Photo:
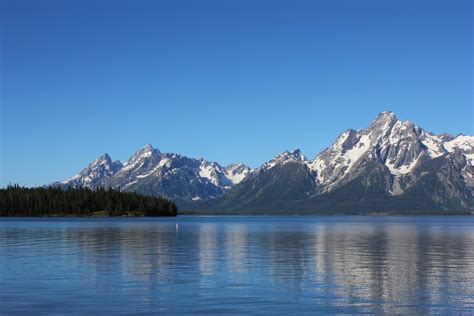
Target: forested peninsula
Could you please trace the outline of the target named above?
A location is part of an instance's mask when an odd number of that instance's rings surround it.
[[[162,197],[156,197],[146,196],[131,192],[122,192],[117,190],[102,188],[93,189],[85,188],[72,188],[64,190],[56,187],[38,188],[28,188],[14,185],[0,190],[0,216],[177,216],[177,205],[172,201]]]

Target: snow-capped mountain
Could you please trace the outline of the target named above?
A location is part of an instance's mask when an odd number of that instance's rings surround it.
[[[149,195],[160,195],[179,200],[203,200],[217,197],[236,184],[242,181],[252,170],[244,164],[231,164],[225,168],[214,162],[209,162],[203,159],[195,159],[171,153],[163,153],[148,144],[130,157],[126,162],[112,161],[110,157],[106,154],[98,158],[78,174],[64,181],[52,183],[53,186],[68,187],[109,187],[129,191],[134,191]]]
[[[242,163],[233,163],[235,164],[231,164],[224,168],[224,173],[227,179],[231,181],[231,186],[239,183],[243,180],[249,175],[252,170],[246,165]]]
[[[122,165],[120,161],[112,161],[108,154],[104,154],[92,162],[84,169],[78,174],[64,181],[58,182],[56,184],[61,186],[78,187],[98,187],[104,185],[116,172],[122,168]]]
[[[109,187],[151,195],[162,195],[182,202],[188,209],[203,210],[236,211],[297,213],[394,211],[399,212],[425,211],[429,212],[474,211],[474,136],[441,134],[437,135],[416,125],[410,121],[399,120],[393,112],[382,112],[367,128],[358,130],[350,129],[339,135],[333,144],[311,159],[306,158],[298,149],[284,152],[257,168],[251,169],[243,164],[234,164],[224,167],[215,162],[191,158],[171,153],[163,153],[149,145],[139,150],[125,162],[114,161],[106,154],[98,158],[78,174],[67,180],[52,184],[63,187]]]
[[[293,212],[329,211],[339,208],[370,211],[424,210],[428,211],[445,210],[474,210],[474,137],[463,135],[453,136],[445,134],[436,135],[408,121],[401,121],[391,112],[382,112],[367,128],[359,130],[349,129],[342,133],[331,146],[324,150],[313,159],[306,159],[299,150],[286,151],[252,171],[246,179],[218,199],[207,204],[197,205],[196,208],[202,208],[239,211],[248,210],[255,212],[282,209]],[[291,189],[290,182],[299,187],[298,193],[287,194]],[[286,196],[285,200],[280,199],[282,195]],[[300,178],[295,180],[296,173]]]
[[[400,178],[413,172],[424,163],[442,156],[447,156],[451,153],[459,151],[464,155],[468,163],[473,165],[474,137],[461,135],[455,137],[447,135],[436,135],[415,125],[409,121],[401,121],[391,112],[383,112],[374,120],[368,128],[357,131],[351,129],[344,132],[338,137],[333,145],[325,150],[308,163],[310,167],[317,175],[317,184],[325,191],[329,191],[341,184],[349,181],[361,172],[361,167],[368,161],[374,161],[384,166],[394,179]],[[400,194],[400,190],[390,191],[395,194]],[[397,186],[396,179],[393,184]]]
[[[257,174],[260,173],[267,171],[273,167],[293,162],[298,162],[305,163],[307,162],[305,156],[300,153],[302,152],[298,149],[294,149],[296,150],[289,151],[285,151],[269,161],[264,163],[261,167],[254,170],[253,173]]]

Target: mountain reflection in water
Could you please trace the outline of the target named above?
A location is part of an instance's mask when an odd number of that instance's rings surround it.
[[[175,218],[125,218],[39,219],[7,218],[0,221],[0,314],[67,313],[71,312],[129,314],[134,313],[248,313],[261,314],[316,313],[367,313],[382,314],[471,313],[474,308],[474,217],[284,217],[199,217],[187,216]]]

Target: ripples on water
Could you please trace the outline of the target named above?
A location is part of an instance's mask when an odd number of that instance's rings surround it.
[[[190,217],[155,219],[148,218],[22,219],[9,218],[0,220],[0,314],[77,313],[95,314],[100,313],[128,314],[135,313],[241,313],[264,314],[326,313],[423,314],[468,314],[474,312],[474,217],[194,217]]]

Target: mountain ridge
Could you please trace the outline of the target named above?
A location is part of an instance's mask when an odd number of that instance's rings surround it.
[[[222,195],[224,191],[242,180],[250,172],[250,168],[244,164],[240,163],[231,164],[224,167],[215,162],[210,162],[201,158],[197,159],[171,153],[163,153],[147,144],[138,150],[127,160],[123,164],[119,161],[113,161],[108,154],[104,154],[93,161],[76,175],[68,179],[52,183],[48,186],[57,186],[65,189],[69,188],[84,187],[94,188],[99,187],[108,187],[128,191],[134,191],[148,195],[159,195],[178,200],[197,200],[213,198]]]
[[[249,177],[217,199],[203,203],[186,206],[191,210],[232,212],[245,211],[253,213],[265,213],[281,207],[288,213],[314,213],[343,211],[368,212],[376,211],[395,212],[425,211],[429,212],[474,211],[474,173],[472,165],[474,156],[474,137],[461,134],[454,136],[446,134],[436,135],[408,121],[400,121],[393,112],[382,112],[367,128],[358,130],[349,129],[340,134],[332,145],[321,152],[313,159],[308,160],[297,150],[290,152],[286,151],[253,170]],[[301,173],[301,180],[312,178],[313,182],[307,180],[301,188],[301,192],[306,192],[306,198],[296,194],[291,198],[280,202],[279,195],[285,192],[272,178],[284,183],[296,181],[287,175],[292,173],[287,170],[270,170],[276,167],[281,167],[288,164],[293,170],[293,175]],[[270,199],[267,192],[255,191],[256,186],[266,189],[271,182],[274,194]]]
[[[238,163],[223,167],[216,163],[170,153],[163,153],[148,144],[139,150],[125,162],[114,161],[106,154],[96,159],[78,174],[64,181],[51,184],[65,188],[78,186],[99,187],[105,186],[152,195],[162,195],[175,200],[189,210],[208,211],[216,209],[223,212],[245,210],[257,213],[277,208],[297,213],[335,209],[343,205],[353,209],[368,211],[380,204],[377,208],[387,211],[389,205],[397,211],[396,202],[419,209],[472,211],[474,207],[474,136],[465,135],[435,134],[408,121],[399,120],[393,112],[386,111],[380,113],[367,127],[359,130],[348,129],[341,133],[331,145],[323,150],[312,159],[306,158],[299,149],[285,151],[259,166],[252,169],[244,164]]]

